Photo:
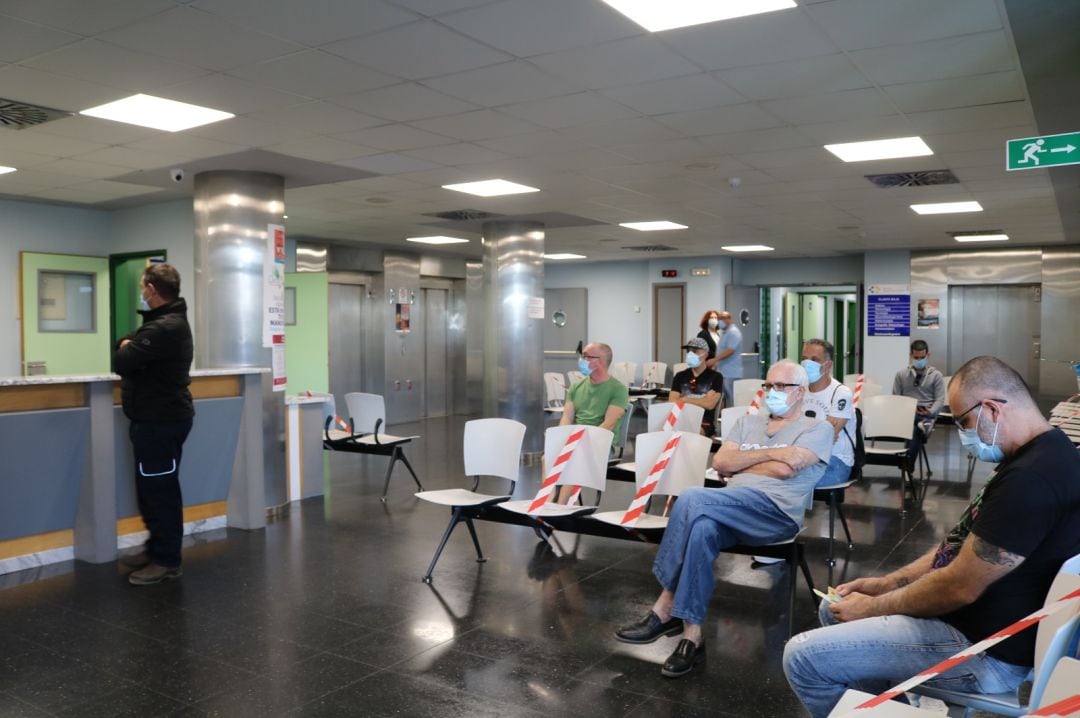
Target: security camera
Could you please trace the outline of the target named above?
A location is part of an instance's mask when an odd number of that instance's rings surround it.
[[[185,171],[181,168],[174,168],[169,171],[169,175],[172,181],[176,183],[181,183],[184,179],[186,175]]]
[[[728,179],[728,183],[730,187],[734,189],[740,187],[742,183],[742,178],[737,176],[733,176]]]

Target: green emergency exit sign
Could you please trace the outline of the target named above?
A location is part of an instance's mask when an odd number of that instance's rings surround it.
[[[1006,150],[1006,167],[1008,171],[1067,165],[1080,164],[1080,132],[1008,140]]]

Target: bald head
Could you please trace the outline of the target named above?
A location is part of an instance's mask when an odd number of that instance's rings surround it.
[[[956,396],[960,401],[953,403],[950,399],[950,406],[959,411],[963,411],[960,405],[979,401],[989,398],[997,398],[1004,399],[1013,406],[1031,409],[1037,408],[1030,390],[1018,372],[996,357],[990,356],[979,356],[968,361],[953,375],[948,388],[950,397]]]
[[[583,351],[586,354],[595,355],[600,357],[604,367],[609,368],[613,359],[613,351],[611,347],[605,343],[593,342],[585,347]]]

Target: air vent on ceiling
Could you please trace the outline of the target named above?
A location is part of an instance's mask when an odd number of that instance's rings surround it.
[[[948,169],[936,170],[870,175],[865,176],[871,183],[880,188],[909,187],[916,187],[959,183],[957,177]]]
[[[33,105],[12,100],[0,98],[0,126],[17,130],[45,123],[54,120],[69,117],[72,113],[45,107]]]
[[[630,251],[643,252],[661,252],[674,251],[677,249],[671,246],[658,244],[653,244],[651,245],[647,245],[625,246],[622,248]]]
[[[472,209],[463,209],[434,213],[427,213],[423,216],[429,216],[454,221],[473,221],[491,219],[504,216],[504,215]]]

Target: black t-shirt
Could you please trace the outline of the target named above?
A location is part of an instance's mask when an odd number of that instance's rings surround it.
[[[681,397],[694,398],[704,398],[710,390],[723,394],[723,376],[718,372],[711,369],[705,369],[699,376],[695,377],[692,369],[687,368],[674,376],[671,385],[671,391],[678,392]],[[715,424],[715,409],[711,410],[705,410],[702,420],[702,427],[706,429],[707,435],[711,435]]]
[[[973,641],[978,641],[1013,623],[1043,606],[1050,586],[1063,563],[1080,552],[1080,454],[1061,430],[1054,429],[1038,436],[1001,464],[983,492],[981,502],[973,502],[971,531],[988,543],[1026,558],[1021,565],[988,587],[975,602],[941,617]],[[1033,666],[1036,628],[1029,628],[987,650],[990,655],[1012,664]]]

